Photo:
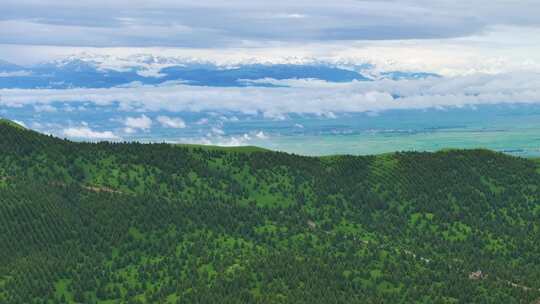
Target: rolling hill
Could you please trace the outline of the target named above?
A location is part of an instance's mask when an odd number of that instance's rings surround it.
[[[233,149],[132,143],[77,143],[40,134],[6,121],[0,122],[0,303],[532,303],[540,298],[540,163],[485,150],[451,150],[434,153],[403,152],[376,156],[357,156],[307,157],[252,148]]]

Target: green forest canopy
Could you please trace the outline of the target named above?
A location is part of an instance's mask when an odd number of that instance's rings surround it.
[[[484,150],[451,150],[434,153],[405,152],[375,156],[306,157],[254,148],[231,149],[161,144],[117,143],[78,143],[43,135],[6,121],[0,121],[0,303],[530,303],[540,298],[540,174],[538,162]]]

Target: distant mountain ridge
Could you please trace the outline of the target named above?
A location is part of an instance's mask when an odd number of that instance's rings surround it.
[[[0,62],[0,73],[5,73],[0,84],[0,88],[48,88],[61,89],[77,87],[92,88],[106,88],[135,83],[153,85],[179,81],[189,85],[206,86],[221,86],[225,87],[238,86],[276,86],[270,83],[258,82],[247,82],[243,80],[273,79],[277,80],[292,79],[315,79],[333,82],[368,81],[379,79],[401,80],[406,79],[417,79],[440,76],[432,73],[396,71],[378,71],[370,64],[348,66],[315,61],[300,63],[246,63],[223,65],[192,59],[146,55],[131,56],[124,58],[109,56],[85,56],[72,56],[27,67],[22,67],[5,62]]]
[[[12,63],[6,61],[0,60],[0,72],[10,72],[23,70],[26,69],[22,67]]]

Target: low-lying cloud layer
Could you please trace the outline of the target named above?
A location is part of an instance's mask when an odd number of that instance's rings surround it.
[[[110,131],[101,131],[103,132],[93,130],[89,127],[85,125],[78,127],[69,127],[63,130],[62,136],[63,135],[69,138],[89,140],[118,140],[121,138]]]
[[[142,130],[144,131],[150,129],[153,123],[151,119],[145,115],[141,115],[140,117],[127,117],[124,121],[125,129],[123,130],[127,133],[134,133],[138,130]]]
[[[11,107],[31,105],[40,110],[54,111],[52,104],[56,102],[90,102],[96,105],[117,105],[120,111],[156,112],[161,110],[171,112],[231,111],[249,114],[260,114],[272,118],[281,118],[290,113],[329,115],[341,112],[375,112],[396,109],[418,109],[506,103],[540,103],[540,73],[529,72],[491,75],[479,74],[450,78],[434,78],[396,81],[390,80],[382,80],[370,82],[355,81],[346,83],[332,83],[318,80],[302,79],[279,80],[263,79],[257,81],[284,86],[271,88],[263,87],[230,88],[194,86],[179,84],[156,86],[137,86],[128,88],[52,90],[48,89],[16,89],[0,90],[2,97],[0,105]],[[125,121],[126,128],[146,130],[153,122],[143,115],[129,118]],[[182,121],[163,116],[158,123],[173,128],[182,128]]]

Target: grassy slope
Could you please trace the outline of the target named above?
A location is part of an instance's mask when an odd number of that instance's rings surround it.
[[[0,124],[5,125],[10,127],[14,127],[20,129],[27,129],[17,123],[7,119],[0,118]]]

